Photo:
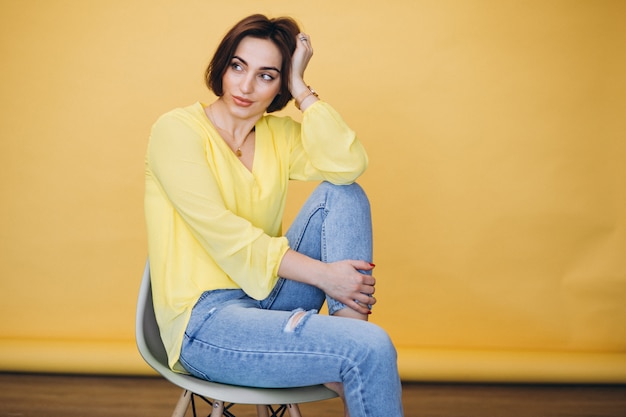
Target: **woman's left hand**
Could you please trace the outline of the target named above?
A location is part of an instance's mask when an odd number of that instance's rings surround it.
[[[293,97],[296,97],[308,88],[304,80],[304,72],[313,54],[313,50],[309,36],[303,33],[298,33],[296,41],[296,48],[292,56],[290,86],[290,91]]]

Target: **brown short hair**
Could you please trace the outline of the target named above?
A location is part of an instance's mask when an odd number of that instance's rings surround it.
[[[281,73],[281,86],[279,92],[267,109],[267,113],[283,109],[292,98],[289,88],[289,83],[291,68],[291,58],[296,46],[296,37],[300,30],[298,25],[291,17],[283,17],[270,19],[260,14],[254,14],[243,19],[230,29],[222,40],[205,72],[205,82],[209,89],[218,96],[223,96],[222,79],[231,62],[237,48],[242,39],[248,36],[272,41],[278,48],[282,56]]]

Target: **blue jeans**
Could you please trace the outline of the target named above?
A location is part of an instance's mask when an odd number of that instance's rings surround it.
[[[194,307],[184,338],[180,361],[190,373],[202,379],[229,384],[259,387],[293,387],[335,382],[343,383],[347,407],[352,417],[402,416],[401,385],[397,369],[396,351],[386,332],[376,325],[367,321],[316,314],[326,298],[330,314],[346,306],[326,296],[322,291],[313,286],[281,278],[267,298],[260,301],[252,299],[241,290],[218,290],[205,292]],[[324,182],[311,195],[286,235],[292,249],[325,262],[349,259],[372,261],[372,234],[369,201],[359,185],[337,186]]]

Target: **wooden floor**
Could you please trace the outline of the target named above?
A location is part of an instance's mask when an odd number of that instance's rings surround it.
[[[40,375],[0,373],[0,417],[81,417],[170,416],[180,393],[178,388],[159,378]],[[626,417],[626,386],[558,386],[502,385],[422,384],[404,384],[403,396],[406,417],[536,417],[551,416],[584,417]],[[342,405],[338,399],[300,405],[303,417],[342,417]],[[239,405],[231,409],[238,417],[254,417],[255,413],[252,407]],[[204,405],[199,415],[209,415],[209,409]],[[186,416],[193,416],[190,410]]]

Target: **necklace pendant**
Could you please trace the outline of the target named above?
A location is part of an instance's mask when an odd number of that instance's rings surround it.
[[[241,157],[242,155],[241,149],[239,147],[235,152],[235,153],[237,157]]]

